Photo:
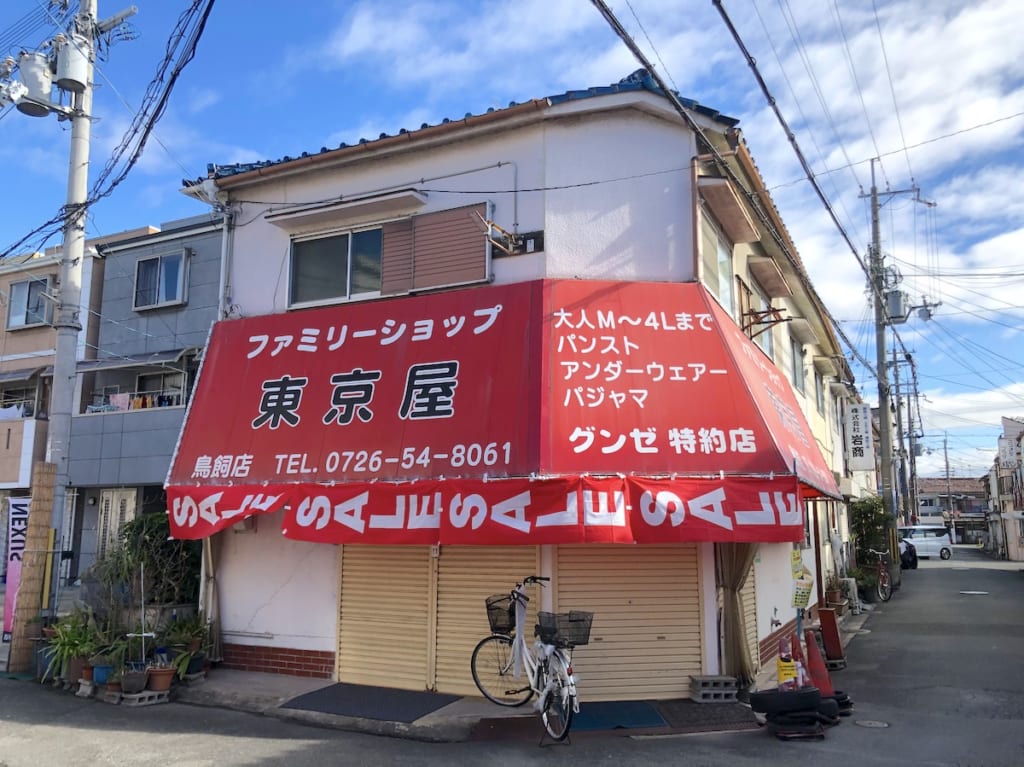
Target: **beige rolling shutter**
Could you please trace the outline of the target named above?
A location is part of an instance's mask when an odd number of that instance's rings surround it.
[[[740,592],[741,605],[745,623],[746,637],[751,659],[756,670],[760,669],[759,647],[757,623],[755,567],[752,566],[746,581]]]
[[[341,559],[341,588],[338,661],[338,681],[361,684],[418,690],[427,688],[428,621],[431,614],[430,601],[431,561],[429,548],[418,546],[380,546],[351,545],[343,547]]]
[[[557,611],[586,610],[595,612],[590,644],[575,650],[572,663],[578,676],[581,701],[690,698],[690,676],[702,674],[702,636],[697,545],[692,544],[620,546],[580,545],[557,548]]]
[[[438,567],[438,592],[436,660],[436,689],[441,692],[464,695],[480,695],[471,677],[470,660],[472,651],[478,641],[490,633],[484,603],[487,596],[508,591],[525,576],[538,574],[538,548],[528,546],[506,547],[491,546],[482,547],[442,546]],[[528,615],[528,624],[531,628],[536,620]],[[537,600],[531,602],[532,614]],[[530,589],[531,599],[536,590]]]
[[[413,290],[458,285],[487,281],[489,277],[484,230],[479,216],[486,216],[486,205],[478,204],[420,216],[414,219],[414,255]]]

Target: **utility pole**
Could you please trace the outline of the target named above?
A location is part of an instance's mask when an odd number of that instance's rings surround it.
[[[72,107],[70,117],[72,125],[62,256],[60,264],[58,294],[53,323],[56,330],[54,368],[49,417],[48,461],[55,465],[55,482],[51,524],[55,530],[57,551],[62,553],[69,544],[63,537],[69,479],[68,458],[76,378],[78,334],[81,329],[79,313],[82,265],[85,247],[85,225],[92,113],[92,85],[95,59],[94,40],[96,0],[83,0],[75,25],[75,33],[66,44],[78,46],[85,59],[84,86],[79,93],[71,92]],[[56,611],[62,558],[58,556],[54,564],[51,582],[52,595],[51,608]]]
[[[899,494],[899,507],[896,514],[898,520],[903,524],[907,523],[908,498],[909,494],[906,472],[907,464],[907,453],[904,439],[903,420],[902,416],[903,402],[899,373],[899,363],[896,350],[894,345],[892,352],[893,384],[896,397],[896,425],[897,453],[899,460],[898,466]]]
[[[909,482],[909,497],[910,517],[909,521],[912,525],[917,522],[920,507],[918,497],[916,460],[919,451],[913,413],[914,405],[917,401],[917,383],[916,368],[913,358],[909,354],[907,358],[911,368],[911,381],[913,388],[913,398],[908,400],[907,411],[907,428],[910,446],[909,469],[910,473]]]
[[[56,536],[57,553],[65,550],[64,531],[69,479],[68,455],[77,375],[77,343],[80,329],[81,272],[85,251],[85,224],[88,199],[88,177],[92,115],[93,79],[96,54],[96,37],[116,28],[138,10],[132,6],[103,21],[96,20],[97,0],[81,0],[79,11],[68,34],[60,34],[50,44],[56,54],[52,60],[39,53],[21,55],[23,82],[0,83],[0,105],[7,101],[17,104],[18,110],[31,116],[42,117],[52,113],[71,121],[71,140],[66,200],[64,208],[63,242],[56,296],[48,296],[55,304],[53,323],[56,333],[53,380],[49,409],[47,461],[55,466],[55,482],[51,520]],[[60,556],[54,563],[49,606],[55,611],[60,578]],[[55,72],[57,89],[68,94],[69,104],[65,106],[51,101],[52,76]]]
[[[948,432],[945,432],[943,444],[944,448],[944,455],[945,473],[947,496],[947,502],[946,506],[950,522],[952,522],[953,516],[952,499],[950,473],[948,454]]]
[[[869,264],[873,298],[876,339],[876,360],[878,384],[879,441],[881,497],[888,527],[893,528],[895,523],[893,496],[893,458],[892,419],[887,358],[886,330],[888,322],[884,299],[886,286],[881,249],[879,210],[879,197],[875,177],[875,159],[871,161],[871,223],[872,237]],[[890,555],[893,562],[899,561],[892,550],[892,541],[890,541]]]

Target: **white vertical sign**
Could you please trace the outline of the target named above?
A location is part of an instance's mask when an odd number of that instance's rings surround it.
[[[870,407],[865,404],[849,404],[846,413],[846,442],[845,446],[848,465],[851,470],[875,470],[875,462],[871,412]]]
[[[1015,468],[1017,463],[1016,458],[1015,440],[1009,437],[1000,437],[998,440],[998,459],[1000,468],[1009,469]]]
[[[3,618],[3,643],[11,640],[16,599],[27,537],[30,498],[9,498],[8,544],[6,568],[7,575],[5,591]]]

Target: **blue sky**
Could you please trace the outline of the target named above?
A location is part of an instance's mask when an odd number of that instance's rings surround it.
[[[1024,59],[1016,54],[1024,23],[1012,0],[785,0],[723,0],[722,5],[752,56],[858,256],[868,259],[870,159],[878,156],[877,181],[880,190],[918,189],[927,206],[908,193],[882,195],[882,248],[914,306],[933,304],[931,320],[915,316],[896,330],[916,363],[926,454],[917,461],[921,476],[943,476],[947,452],[952,476],[976,476],[992,464],[1002,416],[1024,418],[1024,311],[1020,297],[1024,282],[1024,198],[1015,192],[1024,171]],[[302,3],[301,13],[264,0],[216,0],[192,61],[185,67],[140,160],[111,195],[91,207],[87,233],[91,237],[207,212],[179,192],[182,179],[204,177],[208,163],[227,164],[291,156],[568,90],[611,84],[640,66],[589,0],[453,0]],[[711,0],[611,0],[608,4],[660,72],[683,95],[737,119],[801,256],[843,335],[873,367],[874,334],[862,267],[808,182],[738,45]],[[8,184],[0,230],[0,252],[58,213],[65,198],[70,130],[66,122],[25,116],[9,108],[0,112],[0,167]],[[136,39],[114,42],[98,65],[91,177],[96,178],[133,119],[181,14],[194,4],[185,0],[134,0],[139,12],[129,20]],[[0,7],[0,57],[36,48],[57,30],[45,20],[46,0],[9,0]],[[870,371],[854,361],[857,384],[867,402],[877,402],[877,385]],[[100,0],[99,17],[110,16],[127,6]],[[38,237],[18,252],[40,246]]]

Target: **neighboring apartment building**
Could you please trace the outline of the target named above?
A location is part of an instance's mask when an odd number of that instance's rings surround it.
[[[577,91],[296,158],[217,168],[187,190],[247,223],[228,232],[221,292],[238,316],[215,326],[168,480],[167,493],[174,534],[209,540],[227,666],[333,677],[342,681],[473,694],[468,661],[474,643],[488,632],[483,599],[534,573],[553,577],[534,608],[595,611],[592,643],[573,658],[591,699],[686,697],[696,675],[748,674],[780,636],[793,630],[792,553],[821,578],[828,543],[843,524],[839,478],[852,494],[854,474],[845,470],[842,423],[850,376],[826,317],[733,120],[688,101],[685,121],[642,71],[611,87]]]
[[[30,496],[33,463],[47,459],[48,418],[57,332],[51,325],[58,291],[62,248],[52,247],[43,251],[0,260],[0,294],[3,298],[3,325],[0,331],[0,552],[6,553],[8,498]],[[90,341],[95,331],[95,320],[104,272],[104,262],[98,248],[156,230],[144,227],[86,241],[79,277],[81,292],[78,315],[83,329],[78,338],[77,359],[90,357]],[[64,547],[70,549],[74,525],[73,513],[65,513],[65,529],[61,535]],[[64,560],[61,571],[62,578],[73,577],[72,564]],[[75,505],[74,493],[70,493],[67,499],[69,510]]]
[[[181,428],[198,366],[197,358],[206,343],[212,323],[217,319],[222,241],[220,220],[207,215],[162,224],[161,229],[106,245],[100,249],[105,265],[101,288],[95,292],[85,353],[78,363],[78,383],[69,454],[69,480],[75,499],[72,576],[79,576],[117,540],[121,525],[140,513],[165,511],[164,481]]]

